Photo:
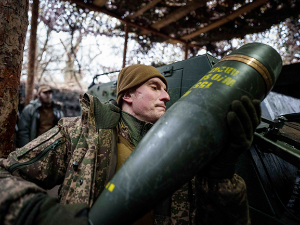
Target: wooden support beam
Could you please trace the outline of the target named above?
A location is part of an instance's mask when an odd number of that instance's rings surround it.
[[[131,26],[139,28],[139,29],[143,29],[147,30],[156,35],[158,35],[167,39],[176,41],[175,42],[175,43],[179,42],[184,44],[189,42],[186,41],[178,38],[175,38],[151,28],[146,28],[143,26],[130,21],[130,20],[126,18],[122,18],[121,16],[116,15],[108,10],[102,7],[100,7],[90,3],[84,3],[83,1],[79,0],[69,0],[69,2],[74,3],[78,5],[89,9],[95,11],[101,12],[106,14],[112,17],[116,18],[121,21],[121,22]],[[199,48],[203,47],[193,44],[189,43],[189,45],[192,47]]]
[[[126,18],[133,19],[141,15],[146,11],[153,7],[158,3],[162,1],[163,0],[154,0],[150,2],[146,5],[146,6],[140,9],[132,15],[131,15]]]
[[[235,11],[231,14],[220,19],[215,22],[188,35],[181,37],[181,39],[186,40],[188,40],[201,34],[207,32],[233,20],[242,14],[250,11],[264,4],[270,0],[255,0],[255,1],[246,5]]]
[[[123,59],[123,63],[122,68],[124,68],[126,64],[126,58],[127,48],[128,36],[128,32],[129,28],[128,24],[125,24],[125,39],[124,44]]]
[[[93,3],[95,5],[102,7],[105,5],[108,0],[94,0]]]
[[[157,30],[170,24],[180,19],[192,11],[196,10],[196,9],[205,5],[207,1],[203,1],[203,0],[199,2],[194,1],[188,2],[186,5],[179,8],[173,12],[169,14],[162,19],[153,23],[151,26],[151,28],[153,28]],[[144,30],[139,34],[144,35],[149,33],[149,32]]]
[[[187,44],[185,44],[185,60],[188,59],[188,55],[189,45]]]

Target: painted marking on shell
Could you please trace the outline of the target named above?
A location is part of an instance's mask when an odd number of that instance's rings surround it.
[[[219,83],[224,84],[227,86],[232,87],[235,85],[236,81],[234,78],[240,71],[234,68],[230,67],[223,66],[221,67],[217,67],[213,68],[204,76],[193,86],[181,97],[184,97],[190,94],[193,89],[201,88],[209,88],[215,83]]]
[[[115,185],[111,183],[108,188],[109,191],[112,192],[113,192],[113,191],[115,187]]]

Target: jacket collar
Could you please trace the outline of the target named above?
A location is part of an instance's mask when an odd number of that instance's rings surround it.
[[[36,108],[38,108],[42,106],[41,102],[40,101],[38,97],[37,99],[33,100],[30,101],[30,105],[31,104]]]
[[[142,121],[138,119],[130,114],[123,111],[115,105],[107,103],[101,103],[98,98],[86,93],[80,97],[80,102],[82,110],[82,124],[89,124],[89,127],[93,126],[99,129],[111,129],[117,127],[120,120],[123,125],[123,131],[128,134],[132,143],[136,146],[154,124],[148,122]]]
[[[126,133],[127,133],[130,138],[130,140],[134,146],[138,146],[137,145],[140,141],[150,129],[153,125],[152,123],[140,120],[128,113],[124,111],[121,112],[121,116],[122,130]]]
[[[112,104],[106,103],[101,103],[99,99],[98,98],[93,96],[86,93],[85,94],[80,96],[80,101],[82,112],[82,120],[83,124],[87,124],[87,121],[90,125],[94,126],[98,129],[110,129],[114,128],[118,125],[120,118],[120,114],[121,110],[116,106]]]

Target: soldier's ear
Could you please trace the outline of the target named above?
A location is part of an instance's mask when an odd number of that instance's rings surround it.
[[[122,100],[128,103],[132,103],[132,96],[133,96],[132,92],[128,91],[126,91],[122,98]]]

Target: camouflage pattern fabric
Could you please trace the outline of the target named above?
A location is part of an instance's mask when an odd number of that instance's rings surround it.
[[[175,192],[172,196],[171,201],[172,199],[171,208],[171,218],[172,224],[189,224],[190,203],[189,199],[188,190],[188,183],[187,183],[180,189]]]
[[[36,193],[41,193],[45,192],[44,190],[33,183],[26,181],[19,177],[13,176],[2,168],[0,170],[0,192],[1,190],[0,199],[0,224],[8,225],[9,224],[13,224],[21,209],[27,202],[29,200],[34,197]]]
[[[235,174],[232,179],[212,179],[200,177],[196,178],[196,187],[197,195],[196,199],[197,215],[197,220],[198,224],[232,224],[237,225],[246,224],[250,224],[249,213],[249,208],[247,198],[246,190],[246,186],[242,178]]]
[[[117,147],[117,130],[110,127],[117,127],[116,120],[112,119],[112,123],[107,123],[99,129],[95,121],[94,100],[92,96],[85,94],[80,99],[82,110],[82,117],[62,118],[57,126],[16,151],[11,153],[7,159],[0,159],[0,224],[12,224],[20,209],[32,198],[38,193],[43,193],[45,189],[50,189],[56,185],[61,184],[59,198],[60,204],[67,204],[84,203],[91,207],[115,172]],[[172,199],[171,216],[165,216],[155,215],[155,224],[219,224],[211,221],[223,221],[217,217],[230,219],[230,224],[245,224],[249,217],[245,185],[241,178],[236,175],[232,179],[212,180],[197,176],[196,189],[185,186],[173,195]],[[196,195],[196,208],[190,201],[193,190]]]
[[[250,225],[251,223],[249,216],[249,208],[247,199],[246,186],[242,178],[236,174],[230,179],[211,179],[201,176],[196,176],[191,182],[186,184],[172,195],[171,212],[170,216],[155,215],[155,219],[154,224],[157,225],[214,225],[228,224],[233,225]]]

